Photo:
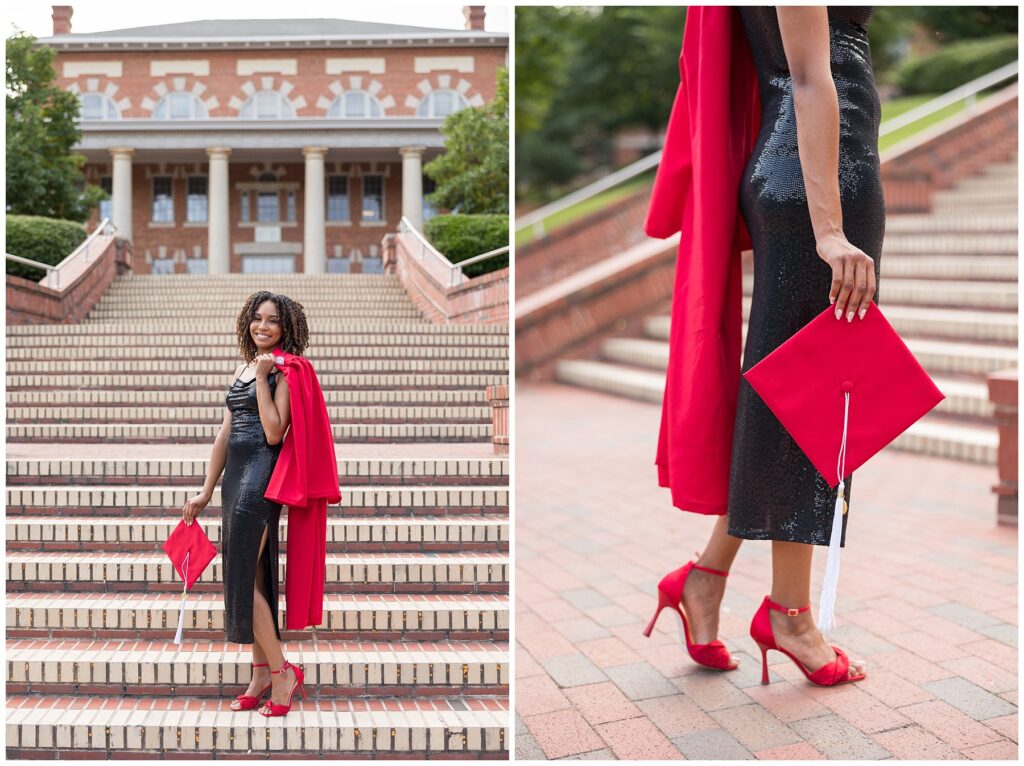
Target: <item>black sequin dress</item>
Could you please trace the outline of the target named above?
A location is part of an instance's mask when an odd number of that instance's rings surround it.
[[[753,242],[754,282],[742,367],[744,373],[828,307],[832,270],[817,254],[798,150],[796,122],[791,80],[774,6],[745,6],[739,9],[757,71],[762,118],[757,143],[746,165],[740,188],[740,207]],[[748,539],[768,539],[829,545],[837,488],[831,488],[749,383],[741,376],[734,430],[729,489],[728,533]],[[831,70],[838,94],[840,128],[838,174],[844,234],[874,260],[876,284],[880,286],[880,258],[886,222],[878,153],[879,100],[875,84],[866,26],[873,10],[869,7],[828,6]],[[852,478],[845,479],[845,500],[849,504]],[[850,515],[843,515],[843,545]]]
[[[235,379],[224,400],[231,413],[231,426],[222,486],[222,553],[226,640],[234,643],[253,644],[253,590],[257,575],[263,578],[262,591],[266,594],[279,641],[278,610],[278,527],[282,505],[263,498],[282,446],[268,444],[259,415],[255,378],[245,381]],[[268,383],[273,397],[279,373],[276,369],[268,375]],[[269,527],[267,542],[261,560],[257,563],[264,527]]]

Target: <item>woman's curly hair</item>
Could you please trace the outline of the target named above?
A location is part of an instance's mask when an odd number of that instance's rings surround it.
[[[251,336],[249,326],[254,319],[257,308],[264,302],[269,300],[275,303],[279,313],[281,332],[279,347],[285,352],[296,355],[301,355],[308,345],[309,339],[307,321],[302,304],[285,296],[267,291],[258,291],[248,298],[237,319],[236,328],[239,350],[246,362],[251,362],[257,355],[258,350]]]

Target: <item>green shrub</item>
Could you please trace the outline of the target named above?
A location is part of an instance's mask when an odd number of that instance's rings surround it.
[[[900,66],[895,75],[895,83],[905,95],[924,93],[943,93],[1018,59],[1018,35],[1000,35],[1000,36],[965,41],[948,45],[936,53],[912,59]],[[1003,88],[1006,84],[1005,80],[996,87]]]
[[[425,223],[425,235],[434,247],[442,253],[454,264],[483,253],[509,245],[509,220],[506,214],[452,214],[435,216]],[[466,276],[473,277],[507,267],[509,262],[507,253],[465,267],[463,271]]]
[[[87,231],[83,223],[37,216],[7,214],[6,219],[6,252],[15,255],[52,265],[56,265],[73,252],[87,237]],[[46,275],[44,270],[11,261],[6,261],[6,273],[32,280],[40,280]]]

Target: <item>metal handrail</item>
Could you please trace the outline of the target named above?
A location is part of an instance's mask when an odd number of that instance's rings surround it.
[[[663,151],[659,150],[569,194],[517,219],[514,228],[516,233],[532,227],[536,238],[545,236],[544,220],[580,202],[645,172],[660,163]],[[978,92],[1017,74],[1018,62],[1014,61],[960,86],[896,117],[887,120],[879,126],[879,137],[913,123],[949,105],[965,99],[972,105]]]
[[[984,89],[1016,75],[1018,71],[1018,61],[1013,61],[916,107],[902,114],[887,120],[878,127],[880,137],[913,123],[961,100],[968,100],[968,107],[974,104],[977,93]]]
[[[414,225],[403,215],[399,224],[399,233],[411,233],[420,245],[419,259],[423,260],[424,256],[429,254],[438,265],[447,270],[448,276],[448,286],[454,286],[462,284],[465,276],[462,270],[463,266],[487,260],[510,251],[510,246],[506,246],[480,254],[454,264],[432,245]]]
[[[58,290],[60,289],[60,270],[77,258],[84,255],[83,261],[87,263],[89,259],[92,245],[100,235],[108,236],[113,234],[117,229],[108,218],[104,218],[90,235],[70,254],[55,266],[11,254],[5,252],[5,258],[26,265],[45,270],[46,274],[38,283],[43,286]],[[50,280],[54,284],[45,284]]]

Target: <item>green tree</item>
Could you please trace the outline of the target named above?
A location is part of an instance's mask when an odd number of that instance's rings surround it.
[[[20,32],[7,40],[6,156],[7,212],[85,222],[91,209],[107,195],[98,187],[85,184],[81,169],[87,158],[71,151],[82,135],[78,125],[79,103],[75,95],[55,85],[56,74],[53,65],[55,53],[50,47],[35,45],[35,37]]]
[[[507,68],[501,68],[498,74],[495,98],[483,106],[465,108],[447,116],[441,130],[445,138],[446,151],[425,165],[423,171],[436,182],[438,188],[427,198],[434,205],[464,213],[508,213],[509,155],[509,89]]]

